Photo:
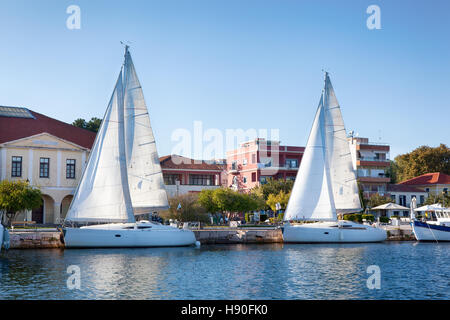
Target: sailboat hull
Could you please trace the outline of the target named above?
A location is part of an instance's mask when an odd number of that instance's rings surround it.
[[[94,226],[77,228],[63,228],[65,248],[115,248],[124,247],[128,248],[135,247],[164,247],[187,246],[194,245],[196,242],[195,234],[190,230],[176,228],[168,226],[152,224],[152,226],[130,223],[128,224],[111,224]]]
[[[450,226],[432,224],[415,220],[410,224],[412,224],[413,232],[415,236],[418,241],[450,241]]]
[[[387,239],[387,235],[386,231],[382,229],[360,224],[349,222],[319,222],[315,223],[311,223],[288,225],[283,226],[283,241],[286,243],[355,243],[380,242]]]

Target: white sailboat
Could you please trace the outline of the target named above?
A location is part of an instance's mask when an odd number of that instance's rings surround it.
[[[72,225],[63,229],[65,246],[69,248],[74,247],[143,247],[166,246],[185,246],[195,244],[196,240],[193,231],[175,228],[148,221],[136,221],[135,216],[168,208],[168,201],[151,125],[142,90],[127,46],[125,50],[125,61],[120,73],[114,90],[90,154],[88,162],[65,219],[65,225]],[[72,227],[76,224],[91,224],[81,227]]]
[[[284,217],[285,223],[282,227],[284,242],[306,243],[325,242],[376,242],[385,240],[387,235],[385,230],[348,221],[338,221],[337,215],[343,213],[362,212],[355,171],[353,166],[345,128],[341,112],[328,73],[325,73],[325,84],[305,150]]]

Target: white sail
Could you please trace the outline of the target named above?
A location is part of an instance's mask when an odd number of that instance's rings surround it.
[[[303,156],[284,217],[285,221],[294,220],[313,220],[336,221],[336,214],[331,187],[325,142],[325,114],[323,104],[323,99],[321,98]]]
[[[124,75],[125,138],[129,188],[134,214],[141,214],[169,208],[168,201],[155,141],[150,121],[149,114],[145,102],[142,89],[135,70],[129,51],[127,49],[125,54]]]
[[[85,169],[66,217],[66,221],[79,222],[135,222],[129,192],[125,153],[123,113],[123,96],[122,75],[121,71],[100,128],[98,132]]]
[[[325,73],[325,85],[323,99],[325,114],[326,142],[326,147],[328,154],[331,182],[333,193],[334,203],[337,213],[359,212],[362,210],[359,195],[356,174],[352,163],[352,159],[345,129],[344,123],[339,104],[335,95],[328,73]]]

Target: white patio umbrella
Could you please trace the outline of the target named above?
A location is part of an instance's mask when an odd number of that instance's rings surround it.
[[[373,210],[387,210],[385,211],[392,210],[396,211],[403,210],[409,210],[409,208],[399,205],[395,203],[388,203],[381,205],[370,209]]]
[[[432,211],[441,210],[443,209],[441,204],[437,203],[435,204],[429,205],[425,205],[415,209],[415,211]]]
[[[409,210],[409,208],[399,205],[395,203],[388,203],[372,208],[370,209],[372,210]]]

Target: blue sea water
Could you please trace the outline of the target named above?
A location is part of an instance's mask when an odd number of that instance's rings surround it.
[[[313,244],[211,245],[202,247],[129,249],[13,250],[0,253],[0,299],[242,299],[439,299],[450,299],[450,243],[387,242],[375,244]],[[381,279],[380,289],[368,289],[367,280],[372,274],[367,272],[367,268],[372,265],[379,266]],[[68,289],[67,282],[69,278],[68,267],[73,265],[78,266],[80,271],[80,289]]]

